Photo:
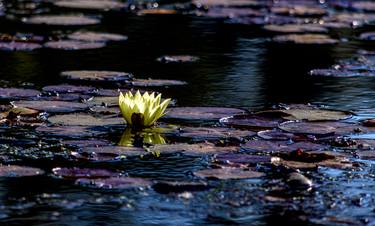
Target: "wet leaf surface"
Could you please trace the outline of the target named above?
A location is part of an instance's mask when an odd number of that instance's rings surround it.
[[[83,16],[71,15],[42,15],[40,16],[33,16],[24,20],[25,23],[30,24],[48,25],[61,26],[73,26],[92,25],[100,23],[100,20]]]
[[[113,71],[95,71],[84,70],[80,71],[66,71],[61,73],[61,76],[66,78],[68,79],[77,80],[98,81],[104,81],[119,82],[126,81],[132,78],[133,76],[129,73]]]
[[[17,101],[12,104],[17,107],[29,108],[47,112],[50,113],[67,113],[71,112],[82,111],[88,108],[87,104],[62,101]]]
[[[167,55],[165,56],[164,56],[157,58],[157,61],[164,63],[182,63],[195,62],[199,60],[199,58],[195,56],[183,55]]]
[[[255,135],[255,133],[251,131],[238,130],[221,127],[184,127],[180,129],[180,136],[186,138],[190,138],[196,140],[212,140],[234,138],[240,139],[241,138],[250,137]]]
[[[13,88],[0,88],[0,98],[3,99],[20,99],[31,98],[35,98],[42,94],[39,91],[31,89]]]
[[[235,179],[246,179],[262,177],[264,174],[259,172],[241,169],[242,168],[235,168],[223,167],[225,168],[213,169],[208,169],[195,172],[194,173],[195,176],[203,178],[212,179],[220,179],[224,180]]]
[[[126,7],[126,4],[123,3],[118,1],[108,0],[78,0],[72,1],[62,0],[58,0],[53,3],[55,6],[67,8],[78,9],[96,10],[105,11],[117,9],[117,10],[122,9]]]
[[[32,167],[23,166],[13,165],[0,165],[0,177],[21,177],[32,176],[36,176],[44,174],[44,171],[40,169]]]
[[[309,24],[288,24],[284,25],[267,25],[262,28],[268,31],[280,33],[327,33],[328,31],[327,29],[322,26]]]
[[[88,147],[81,150],[81,151],[77,153],[75,152],[71,154],[75,156],[75,157],[92,161],[101,161],[118,160],[125,159],[131,157],[139,157],[143,155],[147,155],[149,154],[145,149],[136,147],[111,146],[103,146],[101,147]]]
[[[245,111],[240,109],[233,108],[211,107],[177,107],[173,108],[169,108],[167,111],[165,118],[169,119],[190,120],[214,121],[218,120],[221,118],[231,116],[237,114],[245,113]]]
[[[211,155],[223,153],[234,152],[239,151],[239,148],[235,146],[221,147],[216,146],[210,143],[189,144],[185,144],[184,143],[180,144],[174,144],[156,145],[150,148],[149,151],[154,152],[152,153],[171,154],[182,153],[186,155],[198,156]]]
[[[128,37],[120,34],[106,33],[95,32],[83,31],[77,31],[79,32],[75,32],[69,35],[68,36],[69,39],[81,41],[90,42],[100,42],[119,41],[125,41],[129,38]]]
[[[59,137],[72,138],[94,137],[96,137],[100,135],[104,135],[105,133],[101,131],[95,130],[89,127],[85,126],[40,126],[35,129],[36,132],[44,134],[47,136]]]
[[[118,117],[97,117],[84,113],[79,113],[75,114],[57,115],[48,118],[48,121],[54,124],[65,126],[108,126],[121,125],[125,124],[125,122],[122,118]]]
[[[274,43],[275,42],[282,43],[304,44],[314,44],[318,45],[331,44],[337,44],[338,40],[333,39],[326,35],[314,34],[292,34],[290,35],[280,35],[273,38]]]
[[[242,145],[241,146],[242,149],[252,152],[267,153],[276,152],[289,152],[294,151],[298,149],[301,149],[307,151],[313,151],[322,150],[326,148],[326,146],[321,144],[311,143],[313,142],[300,142],[280,141],[258,140],[251,140],[246,143]]]
[[[105,47],[105,45],[104,43],[94,42],[88,42],[76,41],[66,40],[62,40],[60,41],[52,41],[45,43],[44,47],[52,49],[69,50],[79,50],[96,49]]]
[[[278,126],[283,121],[281,118],[271,117],[265,117],[254,115],[244,114],[242,115],[237,115],[225,118],[220,119],[220,122],[227,126],[238,128],[251,129],[258,130],[263,129],[274,128]]]

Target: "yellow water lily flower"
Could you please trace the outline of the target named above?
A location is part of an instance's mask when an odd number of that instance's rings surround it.
[[[146,91],[142,96],[139,89],[134,96],[130,91],[124,94],[120,92],[119,99],[119,104],[121,112],[128,125],[139,128],[152,126],[159,118],[163,116],[166,109],[171,99],[167,99],[161,102],[161,94],[155,96],[154,92],[150,94]]]

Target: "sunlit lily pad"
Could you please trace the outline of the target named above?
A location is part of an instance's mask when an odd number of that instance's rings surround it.
[[[330,19],[337,22],[341,22],[350,24],[355,27],[362,26],[371,22],[375,21],[375,14],[365,13],[352,13],[345,12],[341,13],[337,13],[331,16]]]
[[[61,93],[78,93],[87,94],[91,94],[95,93],[97,89],[95,87],[85,86],[78,86],[66,84],[62,84],[60,85],[52,85],[43,87],[42,90],[46,92]]]
[[[321,136],[333,135],[335,132],[336,128],[330,125],[324,123],[316,122],[299,122],[289,121],[291,122],[286,122],[279,125],[279,128],[284,131],[296,134],[305,134]]]
[[[186,155],[199,156],[210,155],[222,153],[234,152],[239,150],[239,147],[232,146],[224,147],[219,147],[209,143],[189,144],[185,144],[181,143],[183,144],[174,144],[156,145],[152,147],[151,147],[149,151],[156,153],[166,154],[175,153],[182,153]]]
[[[0,42],[0,50],[9,51],[31,51],[37,49],[39,49],[43,47],[42,45],[35,43],[21,42],[17,42],[11,41],[13,42]]]
[[[271,12],[272,12],[276,14],[283,14],[296,16],[309,17],[316,17],[325,16],[323,15],[327,14],[327,10],[323,8],[311,6],[297,5],[293,5],[295,6],[287,6],[275,7],[271,8]]]
[[[220,122],[225,125],[228,126],[237,128],[241,128],[257,130],[262,129],[268,129],[277,127],[280,123],[284,121],[282,118],[274,117],[265,117],[249,114],[244,114],[240,115],[237,115],[220,119]]]
[[[57,115],[49,117],[48,119],[50,123],[66,126],[108,126],[121,125],[125,124],[125,122],[122,118],[118,117],[110,117],[112,116],[106,117],[96,117],[88,114],[82,113],[76,113],[78,114],[73,114]]]
[[[31,89],[15,88],[0,88],[0,98],[3,99],[21,99],[30,98],[34,98],[38,97],[41,93],[39,91]]]
[[[81,15],[42,15],[40,16],[33,16],[24,20],[25,23],[32,24],[48,25],[63,26],[75,26],[90,25],[99,24],[100,20],[83,16]]]
[[[245,170],[240,168],[236,168],[227,167],[223,168],[213,169],[208,169],[202,170],[195,172],[194,173],[195,176],[210,179],[218,179],[222,180],[235,179],[243,179],[256,178],[264,176],[264,174],[259,172],[249,170]]]
[[[118,41],[125,41],[129,38],[127,36],[118,34],[108,33],[95,32],[85,31],[77,31],[79,32],[75,32],[69,35],[68,36],[69,39],[81,41],[90,42],[99,42]]]
[[[52,171],[55,175],[59,177],[72,179],[81,178],[101,178],[114,177],[119,176],[119,174],[108,170],[102,169],[79,168],[78,167],[68,168],[64,168],[56,167],[58,168],[53,168]]]
[[[182,85],[186,85],[187,83],[183,81],[176,80],[172,80],[154,79],[135,79],[128,82],[133,86],[143,87],[162,86],[171,86]]]
[[[214,121],[219,120],[220,118],[232,116],[233,115],[245,113],[245,111],[240,109],[233,108],[213,107],[174,107],[176,108],[171,108],[167,109],[167,114],[163,117],[169,119],[190,120]]]
[[[36,176],[44,174],[44,171],[38,168],[24,166],[10,165],[0,165],[0,177],[17,177],[32,176]]]
[[[133,157],[145,155],[150,154],[143,149],[144,148],[135,147],[113,146],[103,146],[101,147],[88,147],[83,149],[78,153],[75,152],[71,154],[78,158],[93,161],[103,161],[116,160],[125,159],[129,157]]]
[[[180,63],[195,62],[199,60],[199,58],[195,56],[183,55],[167,55],[157,58],[157,61],[164,63]]]
[[[158,8],[155,8],[151,9],[144,9],[137,12],[138,15],[173,15],[178,14],[178,11],[174,9],[168,9]]]
[[[262,28],[268,31],[280,33],[325,33],[329,31],[324,27],[319,25],[309,24],[287,24],[283,25],[267,25]]]
[[[118,107],[119,104],[118,103],[119,100],[118,96],[109,96],[107,97],[95,97],[87,103],[91,106],[97,106],[114,107]]]
[[[15,101],[17,102],[13,102],[13,105],[17,107],[29,108],[47,112],[50,113],[67,113],[71,112],[82,111],[88,108],[87,104],[62,101]]]
[[[292,139],[293,137],[294,139],[294,134],[280,131],[278,130],[263,130],[265,131],[260,131],[256,134],[260,137],[266,140],[282,140],[287,141]]]
[[[237,139],[248,137],[255,135],[255,132],[242,130],[237,130],[228,128],[220,127],[184,127],[180,129],[180,137],[189,138],[193,139],[194,140],[213,140],[231,138],[239,138]]]
[[[79,41],[65,40],[62,40],[58,41],[51,41],[44,44],[45,47],[48,48],[54,49],[69,50],[79,50],[92,49],[96,49],[105,47],[105,43],[95,42],[85,42]]]
[[[126,4],[123,3],[118,1],[112,0],[73,0],[75,1],[67,0],[60,0],[53,2],[54,5],[60,7],[76,9],[80,9],[95,10],[105,11],[117,9],[122,9],[126,7]]]
[[[84,186],[97,188],[104,189],[122,189],[141,188],[145,188],[151,186],[152,184],[151,182],[145,179],[140,178],[120,177],[110,177],[112,178],[100,179],[77,179],[76,184]]]
[[[263,114],[268,112],[271,113],[278,113],[276,112],[284,113],[281,117],[287,120],[297,120],[318,121],[334,121],[346,119],[350,118],[352,115],[351,113],[343,111],[324,109],[316,109],[309,107],[306,108],[302,107],[300,108],[294,108],[278,110],[274,110],[264,111],[262,112]]]
[[[36,132],[46,134],[44,135],[51,136],[60,137],[73,138],[92,137],[100,135],[104,134],[103,133],[103,132],[95,130],[89,127],[81,126],[40,126],[35,129]]]
[[[284,35],[274,36],[273,41],[281,43],[285,43],[304,44],[337,44],[338,40],[330,38],[330,37],[326,35],[316,34],[292,34],[288,35]]]
[[[61,73],[61,76],[64,77],[68,79],[77,80],[98,81],[102,81],[119,82],[126,81],[132,78],[134,76],[133,75],[129,73],[113,71],[108,71],[82,70],[80,71],[66,71]]]

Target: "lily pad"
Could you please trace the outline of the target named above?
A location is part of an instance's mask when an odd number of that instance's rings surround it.
[[[199,156],[210,155],[222,153],[234,152],[239,151],[239,147],[232,146],[224,147],[219,147],[214,145],[210,143],[187,144],[186,144],[182,143],[183,144],[174,144],[156,145],[150,148],[149,151],[156,153],[168,154],[171,153],[182,153],[186,155]]]
[[[76,184],[84,186],[97,188],[104,189],[122,189],[141,188],[145,188],[151,186],[152,184],[151,182],[145,179],[140,178],[120,177],[110,177],[112,178],[98,179],[88,179],[84,178],[76,180]]]
[[[282,165],[291,168],[301,170],[313,170],[318,168],[319,167],[337,168],[340,169],[350,169],[354,168],[354,167],[353,163],[349,161],[349,160],[343,157],[335,157],[334,159],[322,160],[324,161],[310,163],[297,161],[290,161],[279,159],[273,163],[277,165]]]
[[[60,85],[52,85],[43,87],[42,90],[46,92],[61,93],[76,93],[89,94],[93,94],[95,93],[97,89],[95,87],[85,86],[78,86],[66,84],[62,84]]]
[[[292,139],[293,137],[294,139],[294,134],[290,133],[283,132],[278,130],[267,130],[263,131],[260,131],[256,134],[260,137],[266,140],[280,140],[287,141]]]
[[[249,114],[244,114],[240,115],[236,115],[220,119],[220,123],[221,123],[227,126],[238,128],[251,129],[255,130],[264,129],[268,129],[277,127],[280,123],[284,121],[283,119],[275,117],[265,117]]]
[[[258,1],[254,0],[193,0],[192,2],[196,7],[201,8],[220,7],[243,7],[258,6],[262,5],[262,3]]]
[[[315,76],[335,77],[371,77],[375,76],[375,72],[365,71],[360,71],[346,70],[340,69],[342,70],[334,69],[314,69],[310,71],[310,75]]]
[[[213,169],[208,169],[202,170],[195,172],[194,173],[195,176],[210,179],[218,179],[222,180],[235,179],[245,179],[256,178],[264,176],[264,174],[259,172],[249,170],[245,170],[240,168],[236,168],[227,167],[223,168]]]
[[[78,31],[68,35],[68,38],[74,40],[88,42],[99,42],[118,41],[125,41],[129,38],[126,36],[118,34],[106,33],[97,32],[83,31]]]
[[[133,75],[129,73],[113,71],[97,71],[84,70],[80,71],[66,71],[61,73],[61,76],[66,78],[68,79],[77,80],[98,81],[99,81],[120,82],[130,80],[133,76]]]
[[[298,134],[305,134],[319,136],[326,136],[333,135],[335,132],[336,128],[330,125],[324,123],[316,122],[302,122],[288,121],[290,122],[285,122],[279,125],[279,128],[284,131],[291,133]]]
[[[187,83],[183,81],[176,80],[172,80],[154,79],[136,79],[129,81],[129,84],[133,85],[131,86],[146,87],[150,87],[167,86],[186,85]]]
[[[96,106],[114,107],[118,107],[119,106],[118,101],[118,96],[111,96],[107,97],[95,97],[91,100],[87,102],[88,105],[93,107]]]
[[[281,43],[285,43],[302,44],[337,44],[338,40],[330,38],[330,37],[326,35],[316,34],[291,34],[289,35],[280,35],[273,37],[273,41]]]
[[[108,170],[102,169],[79,168],[78,167],[68,168],[64,168],[56,167],[58,168],[53,168],[52,171],[55,175],[59,177],[72,179],[81,178],[101,178],[114,177],[119,176],[119,174]]]
[[[73,0],[75,1],[67,0],[59,0],[52,3],[55,4],[53,5],[60,7],[76,9],[95,10],[105,11],[114,10],[124,9],[127,5],[121,2],[112,0]]]
[[[17,177],[32,176],[36,176],[44,174],[44,171],[38,168],[24,166],[10,165],[0,165],[0,177]]]
[[[49,122],[60,125],[67,126],[108,126],[121,125],[125,124],[125,122],[122,118],[118,117],[96,117],[88,114],[82,113],[77,113],[75,114],[56,115],[48,118]]]
[[[297,16],[304,17],[319,17],[323,16],[327,14],[327,10],[319,7],[300,5],[294,5],[292,6],[287,6],[273,7],[271,8],[271,12],[276,14],[287,15]]]
[[[359,39],[364,40],[371,41],[375,41],[375,32],[364,32],[366,33],[362,33],[359,37]]]
[[[75,152],[71,154],[78,158],[93,161],[106,161],[120,159],[124,159],[130,157],[135,157],[150,154],[144,150],[146,149],[135,147],[113,146],[103,146],[99,147],[89,147],[82,149],[79,153]]]
[[[111,145],[111,142],[107,140],[96,140],[93,139],[89,140],[64,140],[60,142],[63,144],[63,145],[77,148],[96,147],[98,147]]]
[[[362,124],[367,127],[375,127],[375,118],[371,119],[369,119],[362,121]]]
[[[363,11],[370,11],[375,12],[375,2],[369,1],[355,1],[351,4],[351,8],[352,8],[356,10]]]
[[[217,161],[221,163],[233,164],[250,165],[255,165],[259,163],[270,163],[271,159],[271,156],[259,155],[240,154],[236,153],[227,153],[223,154],[219,154],[215,157],[215,161]]]
[[[213,140],[231,138],[241,138],[250,137],[256,134],[255,133],[255,132],[250,131],[238,130],[228,128],[220,127],[184,127],[180,129],[180,137],[189,138],[196,140]]]
[[[258,16],[259,17],[264,15],[260,12],[260,11],[248,8],[230,8],[227,7],[223,8],[211,8],[207,11],[209,12],[202,13],[200,12],[196,13],[200,16],[203,16],[213,18],[221,18],[225,19],[226,18],[245,17],[254,17]]]
[[[21,42],[17,42],[11,41],[13,42],[0,42],[0,50],[9,51],[31,51],[37,49],[39,49],[43,47],[42,45],[35,43]]]
[[[167,55],[157,58],[157,61],[164,63],[182,63],[195,62],[199,60],[199,58],[195,56],[183,55]]]
[[[10,116],[12,114],[22,116],[32,117],[36,117],[40,112],[36,110],[28,108],[16,107],[14,107],[3,113],[0,113],[0,116],[5,118]]]
[[[323,150],[328,147],[324,145],[310,142],[297,142],[281,141],[259,140],[251,140],[246,143],[241,145],[241,148],[247,151],[252,152],[267,153],[288,152],[294,151],[298,149],[300,149],[306,151],[318,151]]]
[[[3,99],[20,99],[35,98],[41,95],[41,94],[39,91],[31,89],[13,88],[0,88],[0,98]]]
[[[85,126],[40,126],[35,129],[36,132],[46,134],[44,135],[51,136],[60,137],[73,138],[92,137],[104,134],[104,133],[100,131],[94,130],[92,128]]]
[[[12,103],[15,107],[19,107],[35,109],[40,111],[44,111],[50,113],[67,113],[71,112],[82,111],[88,108],[87,104],[62,101],[16,101]]]
[[[42,15],[40,16],[33,16],[24,20],[25,23],[30,24],[48,25],[61,26],[77,26],[90,25],[99,24],[100,20],[83,16],[81,15]]]
[[[302,107],[300,108],[289,108],[289,109],[262,111],[263,114],[268,112],[271,113],[278,113],[276,112],[284,113],[281,117],[287,120],[297,120],[318,121],[333,121],[342,120],[350,118],[352,114],[348,112],[335,110],[321,109],[315,109],[307,106],[307,108]]]
[[[105,47],[105,43],[93,42],[71,41],[73,40],[62,40],[58,41],[52,41],[45,43],[44,47],[54,49],[69,50],[79,50],[92,49],[96,49]]]
[[[267,25],[262,28],[268,31],[280,33],[327,33],[328,31],[329,30],[320,25],[308,24],[287,24],[283,25]]]
[[[178,11],[174,9],[168,9],[158,8],[155,8],[151,9],[144,9],[137,12],[138,15],[173,15],[178,14]]]
[[[188,120],[211,121],[215,121],[221,119],[219,118],[227,117],[238,114],[242,114],[246,112],[245,111],[240,109],[233,108],[213,107],[174,107],[176,108],[171,108],[167,109],[167,114],[163,117],[169,119]]]

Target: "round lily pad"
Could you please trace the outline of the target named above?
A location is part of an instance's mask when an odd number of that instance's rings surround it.
[[[284,121],[284,120],[280,118],[266,117],[248,114],[245,114],[241,115],[237,115],[220,119],[221,123],[227,126],[238,128],[253,129],[257,130],[258,129],[264,129],[273,128],[277,127],[280,123]]]
[[[39,91],[31,89],[13,88],[0,88],[0,98],[3,99],[17,99],[34,98],[40,96],[41,93]]]
[[[83,16],[81,15],[42,15],[38,16],[33,16],[24,20],[25,23],[32,24],[42,24],[46,25],[65,26],[75,26],[90,25],[99,24],[100,20]]]
[[[85,186],[103,189],[124,189],[139,188],[143,188],[151,186],[152,184],[151,182],[145,179],[140,178],[120,177],[110,177],[112,178],[98,179],[88,179],[84,178],[76,180],[76,184],[80,185]]]
[[[239,148],[237,147],[232,146],[224,147],[218,147],[212,144],[208,143],[191,144],[187,144],[181,143],[183,144],[173,144],[155,145],[149,149],[152,152],[165,154],[174,153],[182,153],[186,155],[199,156],[209,155],[223,153],[234,152],[239,150]]]
[[[78,93],[87,94],[91,94],[95,93],[97,89],[95,87],[85,86],[78,86],[66,84],[62,84],[60,85],[52,85],[43,87],[42,90],[46,92],[63,93]]]
[[[121,115],[120,108],[118,106],[114,107],[98,106],[92,106],[94,107],[90,107],[90,112],[92,112],[96,114],[109,115],[113,115],[113,116],[117,115],[117,116]]]
[[[283,25],[267,25],[262,28],[268,31],[280,33],[327,33],[328,31],[329,30],[320,25],[308,24],[287,24]]]
[[[88,100],[93,96],[90,94],[72,93],[53,93],[56,95],[48,95],[40,97],[39,100],[52,101],[64,101],[79,102],[83,102]]]
[[[103,146],[101,147],[90,147],[84,148],[78,153],[73,153],[74,156],[81,159],[84,159],[92,161],[106,161],[120,159],[124,159],[129,157],[133,157],[145,155],[150,154],[144,150],[146,149],[135,147],[113,146]]]
[[[218,127],[184,127],[180,129],[180,136],[186,138],[190,138],[194,140],[213,140],[231,138],[240,138],[249,137],[255,135],[255,133],[251,131],[240,130],[230,129],[232,128]]]
[[[306,17],[317,17],[324,16],[326,13],[327,15],[327,10],[323,8],[311,6],[312,5],[307,6],[303,5],[296,5],[292,6],[284,6],[272,7],[270,11],[276,14],[297,16]]]
[[[24,166],[10,165],[0,165],[0,177],[17,177],[32,176],[36,176],[44,174],[44,171],[38,168]]]
[[[288,109],[276,110],[263,111],[262,113],[268,113],[266,112],[273,113],[278,113],[276,112],[284,113],[281,117],[287,120],[297,120],[318,121],[333,121],[342,120],[350,118],[352,114],[348,112],[335,110],[321,109],[316,109],[307,107],[307,108],[301,107],[303,108],[292,108]]]
[[[133,76],[132,74],[123,72],[111,71],[98,71],[82,70],[80,71],[66,71],[61,73],[61,76],[66,78],[68,79],[77,80],[98,81],[104,81],[117,82],[126,81],[132,78]]]
[[[144,9],[137,12],[138,15],[173,15],[178,14],[178,11],[174,9],[168,9],[158,8],[155,8],[151,9]]]
[[[53,123],[54,124],[66,126],[108,126],[121,125],[125,124],[125,122],[122,118],[118,117],[96,117],[88,114],[82,113],[78,113],[74,114],[56,115],[48,118],[49,122]]]
[[[65,40],[62,40],[58,41],[52,41],[45,43],[44,47],[53,49],[70,50],[79,50],[92,49],[96,49],[105,47],[105,43],[95,42],[85,42],[79,41]]]
[[[108,170],[102,169],[79,168],[78,167],[68,168],[64,168],[56,167],[58,168],[53,168],[52,171],[55,175],[64,178],[68,178],[72,179],[79,178],[99,178],[114,177],[119,176],[119,174]]]
[[[45,135],[49,136],[62,137],[73,138],[92,137],[100,135],[104,134],[103,133],[103,132],[95,130],[89,127],[85,126],[40,126],[35,129],[36,132],[45,134]]]
[[[98,10],[103,11],[113,10],[117,9],[117,10],[125,8],[127,5],[121,2],[112,0],[73,0],[75,1],[67,0],[59,0],[52,3],[55,4],[53,5],[60,7],[76,9]]]
[[[95,97],[87,103],[91,106],[97,106],[114,107],[118,107],[118,96],[110,96],[106,97]]]
[[[15,101],[17,102],[13,102],[13,105],[17,107],[21,107],[35,109],[40,111],[44,111],[50,113],[67,113],[71,112],[82,111],[88,108],[87,104],[62,101]]]
[[[290,122],[285,122],[279,125],[279,128],[284,131],[296,134],[304,134],[320,136],[324,136],[333,135],[335,132],[336,128],[327,124],[318,122],[302,122],[288,121]]]
[[[111,142],[107,140],[98,140],[92,139],[90,140],[62,140],[61,142],[63,145],[78,148],[95,147],[106,146],[111,145]]]
[[[199,58],[195,56],[183,55],[167,55],[157,58],[157,61],[164,63],[180,63],[195,62],[199,60]]]
[[[169,86],[182,85],[186,85],[187,83],[183,81],[175,80],[171,80],[153,79],[135,79],[128,82],[133,86],[143,87],[160,86]]]
[[[96,32],[82,31],[78,31],[68,35],[68,38],[73,40],[89,42],[99,42],[118,41],[124,41],[128,39],[128,37],[123,35],[118,34],[106,33]]]
[[[267,140],[282,140],[286,141],[290,140],[295,136],[291,133],[288,133],[276,130],[267,130],[263,131],[260,131],[256,134],[260,137]]]
[[[167,114],[163,117],[166,118],[170,119],[187,120],[194,120],[211,121],[215,121],[220,119],[220,118],[232,116],[233,115],[245,113],[245,111],[240,109],[233,108],[213,107],[174,107],[176,108],[171,108],[167,109]]]
[[[43,47],[42,45],[35,43],[21,42],[17,42],[11,41],[13,42],[0,42],[0,50],[9,51],[31,51],[37,49],[39,49]]]
[[[242,154],[234,153],[227,153],[223,154],[218,154],[215,158],[216,161],[223,163],[235,164],[250,165],[255,165],[259,163],[270,163],[271,159],[271,156]]]
[[[241,148],[245,150],[250,152],[269,153],[286,152],[290,152],[295,150],[300,149],[307,151],[317,151],[325,149],[327,147],[324,145],[318,144],[310,142],[297,142],[295,143],[287,141],[281,141],[261,140],[251,140],[246,143],[241,145]]]
[[[330,38],[330,37],[326,35],[316,34],[292,34],[288,35],[284,35],[274,36],[273,41],[281,43],[285,43],[304,44],[337,44],[338,40]]]
[[[375,127],[375,118],[371,118],[373,119],[369,119],[362,121],[362,125],[366,126],[367,127]]]
[[[222,180],[235,179],[243,179],[256,178],[264,176],[264,174],[259,172],[249,170],[245,170],[241,168],[237,168],[225,167],[224,168],[214,169],[208,169],[202,170],[195,172],[194,173],[195,176],[210,179],[218,179]]]

